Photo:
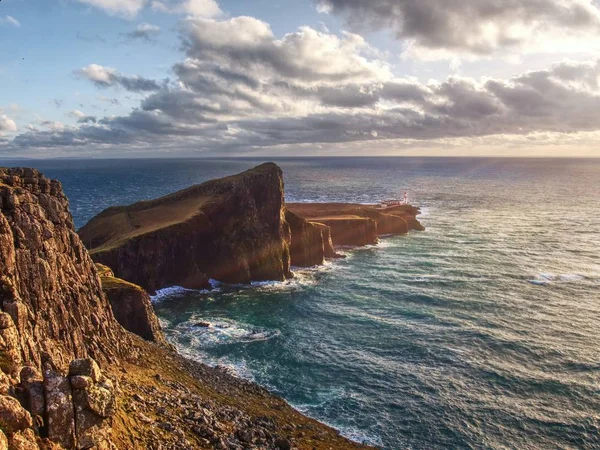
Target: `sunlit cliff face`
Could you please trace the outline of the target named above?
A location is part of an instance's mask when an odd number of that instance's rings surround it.
[[[505,0],[501,1],[375,0],[367,3],[354,0],[307,0],[289,7],[296,15],[232,0],[144,1],[81,0],[51,8],[48,15],[79,36],[74,49],[49,72],[54,80],[29,79],[43,60],[18,59],[15,52],[0,57],[0,69],[6,73],[10,99],[0,106],[0,155],[6,156],[49,155],[119,156],[312,154],[401,155],[597,156],[600,101],[600,8],[591,0]],[[43,10],[8,2],[0,30],[0,37],[29,53],[41,53],[41,42],[28,42],[25,29],[37,23]],[[76,19],[85,20],[98,34],[82,34]]]

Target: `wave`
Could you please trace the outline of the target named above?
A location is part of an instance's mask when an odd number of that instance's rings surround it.
[[[593,279],[581,274],[566,273],[564,274],[558,274],[543,272],[535,275],[533,279],[529,279],[528,282],[535,285],[546,286],[546,285],[566,283],[578,283],[592,281],[593,283]]]

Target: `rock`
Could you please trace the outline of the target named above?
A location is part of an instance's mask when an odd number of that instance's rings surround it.
[[[28,429],[15,433],[10,436],[10,444],[9,448],[12,450],[39,450],[40,448],[37,442],[36,436],[32,429]]]
[[[109,424],[106,420],[115,414],[116,402],[113,384],[109,379],[104,376],[96,362],[92,359],[88,359],[76,360],[71,363],[69,372],[72,389],[72,394],[75,417],[77,448],[82,449],[101,447],[109,442]]]
[[[325,218],[318,219],[320,223],[328,226],[331,230],[331,234],[334,245],[339,246],[361,246],[374,245],[379,242],[378,238],[377,225],[373,219],[355,216],[343,216],[329,219]]]
[[[229,283],[247,283],[251,281],[284,280],[291,276],[289,251],[290,231],[284,216],[283,172],[274,163],[262,165],[238,175],[207,182],[161,198],[124,207],[109,208],[94,218],[78,232],[90,250],[94,260],[111,268],[118,277],[141,286],[149,292],[176,285],[194,289],[209,287],[209,278]]]
[[[90,358],[80,359],[74,360],[70,363],[69,368],[69,376],[75,376],[79,375],[89,377],[95,382],[97,382],[101,379],[102,375],[101,371],[98,365],[94,360]]]
[[[328,225],[331,229],[331,236],[334,245],[350,245],[359,246],[377,243],[377,236],[392,234],[404,234],[411,230],[425,230],[416,218],[420,211],[419,209],[410,205],[400,205],[383,210],[372,205],[367,205],[340,203],[293,203],[285,206],[292,212],[308,220]],[[374,227],[367,219],[375,223]]]
[[[68,378],[63,376],[53,367],[51,363],[46,361],[44,371],[44,383],[46,402],[47,430],[49,439],[61,445],[65,448],[70,449],[75,446],[75,414],[73,404],[72,389]]]
[[[213,325],[209,322],[203,321],[201,321],[193,324],[194,327],[201,328],[209,328]]]
[[[291,243],[290,247],[291,265],[300,267],[310,267],[323,264],[325,255],[323,232],[320,227],[315,225],[300,217],[286,209],[285,218],[290,227],[291,235]]]
[[[106,275],[100,277],[103,289],[109,300],[116,319],[125,329],[149,341],[164,345],[168,345],[153,307],[149,296],[141,287],[112,276],[99,264],[99,273],[103,273]]]
[[[323,238],[324,254],[325,258],[343,258],[343,256],[339,254],[335,251],[333,241],[331,235],[331,228],[324,224],[316,222],[311,222],[312,225],[319,228],[321,231]]]
[[[127,346],[127,337],[112,315],[100,286],[93,263],[75,231],[67,200],[60,183],[46,178],[34,169],[0,168],[0,297],[3,311],[0,315],[0,367],[4,355],[15,363],[16,371],[23,364],[41,367],[41,353],[48,353],[59,366],[65,367],[73,358],[92,354],[96,357],[110,359],[118,353],[120,345]]]
[[[21,387],[25,395],[25,403],[28,410],[35,417],[43,417],[45,413],[45,398],[44,385],[42,376],[36,368],[30,366],[26,366],[20,371]]]
[[[33,426],[33,422],[30,413],[22,407],[18,400],[10,396],[0,396],[0,428],[5,432],[10,434]]]
[[[274,444],[275,448],[279,449],[280,450],[291,450],[292,448],[292,444],[290,440],[283,438],[279,438],[275,440]]]
[[[0,450],[8,450],[8,440],[6,436],[2,430],[0,428]]]

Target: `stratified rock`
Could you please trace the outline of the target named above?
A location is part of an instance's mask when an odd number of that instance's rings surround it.
[[[41,352],[47,352],[59,366],[65,367],[73,358],[93,355],[98,358],[111,359],[127,341],[127,336],[114,318],[103,293],[92,261],[75,231],[67,200],[58,181],[49,180],[33,169],[0,169],[0,306],[5,313],[0,313],[0,359],[6,351],[18,367],[22,363],[41,367]],[[11,326],[5,316],[11,319]]]
[[[290,250],[291,262],[293,266],[302,267],[310,267],[323,264],[325,255],[324,248],[324,240],[321,228],[296,215],[287,209],[285,213],[285,218],[290,227],[291,233],[291,241]]]
[[[191,288],[208,287],[210,278],[229,283],[248,283],[252,281],[283,280],[291,276],[289,251],[290,231],[284,217],[284,197],[282,171],[270,162],[238,175],[207,182],[155,200],[137,203],[129,206],[109,208],[94,218],[78,232],[90,250],[94,260],[111,268],[116,276],[141,286],[149,292],[175,285]]]
[[[108,267],[98,264],[99,272],[103,289],[109,299],[113,312],[118,322],[127,330],[149,341],[155,342],[163,345],[167,345],[166,339],[163,333],[157,316],[156,315],[149,296],[142,288],[138,286],[115,277],[112,272]]]
[[[74,448],[76,442],[75,437],[75,417],[71,386],[68,378],[58,373],[51,363],[47,362],[44,368],[44,383],[46,402],[47,430],[48,438],[68,449]]]
[[[14,433],[33,426],[33,422],[30,413],[22,407],[18,400],[13,397],[4,395],[0,397],[0,429],[7,433]]]

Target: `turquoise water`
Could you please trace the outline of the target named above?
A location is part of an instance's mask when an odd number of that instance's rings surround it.
[[[297,408],[340,429],[346,436],[388,449],[600,449],[600,173],[600,160],[518,160],[390,158],[382,159],[291,159],[278,161],[285,171],[289,201],[373,201],[401,194],[406,188],[423,211],[422,220],[428,231],[384,239],[378,247],[344,250],[348,257],[315,269],[299,271],[295,279],[285,283],[267,283],[249,287],[217,285],[209,293],[167,289],[155,298],[157,311],[172,342],[185,354],[212,364],[222,364],[283,396]],[[197,182],[254,166],[258,160],[192,160],[188,161],[44,161],[35,163],[48,175],[62,179],[79,226],[106,206],[154,197]],[[209,329],[196,326],[201,320],[213,323]]]

